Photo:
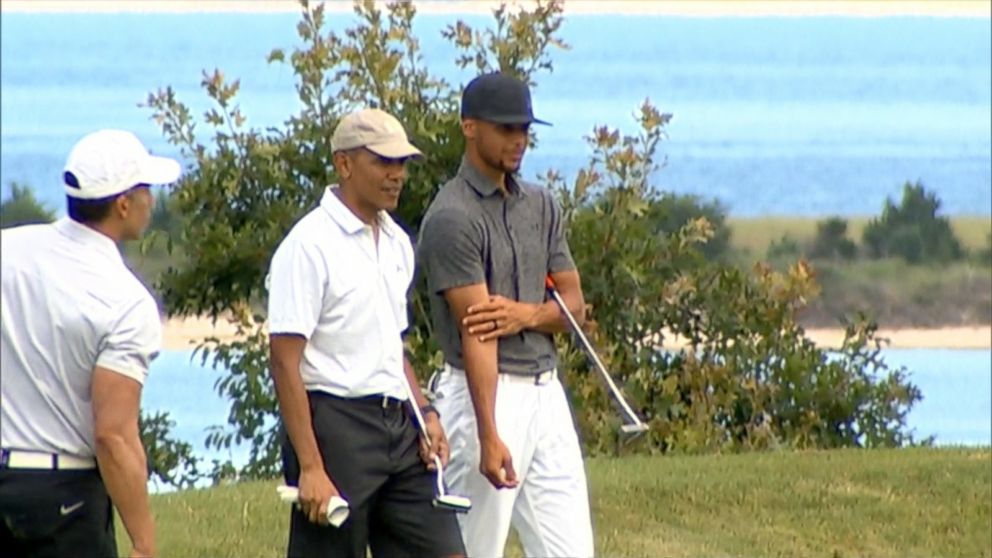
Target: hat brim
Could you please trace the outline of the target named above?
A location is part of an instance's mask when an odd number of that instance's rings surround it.
[[[146,184],[169,184],[178,180],[181,173],[181,167],[178,161],[170,158],[154,156],[150,156],[142,162],[140,171],[139,182]]]
[[[102,200],[122,194],[140,184],[155,185],[171,184],[177,180],[181,174],[181,166],[179,162],[170,158],[149,155],[140,162],[132,175],[112,183],[105,183],[99,186],[82,189],[74,188],[66,184],[64,188],[67,195],[72,198],[86,200]],[[66,171],[73,172],[68,166]]]
[[[484,116],[470,117],[466,116],[465,118],[475,118],[484,121],[497,124],[510,124],[514,125],[529,124],[539,124],[548,126],[552,126],[551,123],[537,118],[524,116]]]
[[[368,150],[382,157],[393,159],[403,159],[417,157],[423,157],[422,152],[407,141],[398,140],[400,141],[394,141],[368,145],[364,146]]]

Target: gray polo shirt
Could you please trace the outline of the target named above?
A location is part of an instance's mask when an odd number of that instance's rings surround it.
[[[457,175],[442,187],[428,209],[422,224],[417,250],[418,262],[426,277],[430,295],[431,316],[436,335],[447,363],[464,370],[460,331],[443,295],[447,289],[485,282],[490,293],[529,303],[542,303],[546,301],[545,278],[548,273],[575,269],[565,235],[561,209],[548,190],[511,178],[510,194],[504,198],[496,184],[464,158]],[[557,357],[552,336],[541,332],[526,330],[499,340],[498,354],[499,372],[532,375],[557,367]]]

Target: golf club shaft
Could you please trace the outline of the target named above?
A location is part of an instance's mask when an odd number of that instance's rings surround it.
[[[408,396],[408,400],[412,409],[415,419],[418,424],[419,429],[429,449],[431,448],[431,441],[426,429],[426,422],[424,418],[414,394],[408,378],[404,372],[404,385]]]
[[[418,402],[415,398],[410,380],[404,373],[406,380],[404,384],[408,396],[408,400],[413,411],[415,419],[418,424],[421,434],[428,448],[432,450],[432,444],[426,428],[426,422],[420,409]],[[439,455],[435,452],[434,457],[434,462],[437,469],[436,474],[436,482],[437,498],[442,499],[448,496],[444,485],[443,466]]]
[[[548,276],[547,281],[548,290],[566,318],[574,332],[580,340],[585,350],[594,362],[596,368],[607,385],[614,398],[621,407],[626,419],[633,424],[643,429],[643,423],[630,407],[598,356],[595,350],[570,311],[554,285],[553,280]]]

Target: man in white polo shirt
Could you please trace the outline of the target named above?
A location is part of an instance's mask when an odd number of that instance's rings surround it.
[[[447,464],[448,445],[433,407],[427,404],[404,353],[402,334],[408,328],[407,295],[414,272],[413,250],[407,234],[386,214],[397,206],[406,175],[405,162],[422,154],[409,142],[401,124],[393,116],[373,108],[345,115],[332,136],[333,159],[341,184],[326,189],[318,207],[302,218],[279,246],[270,264],[268,313],[272,371],[287,439],[282,447],[286,484],[299,486],[299,506],[291,512],[288,556],[347,556],[365,558],[368,547],[374,556],[457,556],[465,553],[453,511],[433,507],[432,450]],[[404,406],[407,399],[405,382],[412,384],[416,404],[424,411],[431,450],[421,439]],[[341,496],[350,504],[350,516],[339,528],[326,526],[325,513],[331,496]]]
[[[83,137],[72,149],[64,173],[68,217],[51,224],[18,227],[0,232],[2,260],[2,298],[0,346],[0,448],[0,548],[14,556],[117,556],[111,504],[116,507],[133,545],[133,556],[149,556],[155,553],[155,530],[148,503],[146,460],[138,429],[140,395],[149,364],[161,347],[161,324],[157,306],[149,292],[124,264],[117,243],[140,238],[149,224],[154,201],[148,185],[170,183],[179,177],[180,165],[172,159],[151,156],[134,134],[117,130],[102,130]]]

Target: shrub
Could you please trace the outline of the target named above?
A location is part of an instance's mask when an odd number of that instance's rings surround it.
[[[817,223],[817,231],[809,251],[810,258],[853,260],[857,254],[857,245],[847,237],[848,222],[844,219],[839,217],[831,217]]]
[[[8,199],[0,202],[0,228],[5,228],[28,224],[50,223],[55,220],[55,214],[35,197],[33,189],[29,186],[15,182],[11,182],[11,194]]]
[[[863,233],[863,242],[870,258],[899,257],[910,263],[936,262],[941,263],[961,259],[963,252],[959,241],[955,236],[947,218],[937,216],[940,202],[935,193],[926,191],[921,183],[911,184],[907,182],[904,186],[903,197],[900,205],[896,206],[891,199],[886,200],[882,215],[870,221]]]

